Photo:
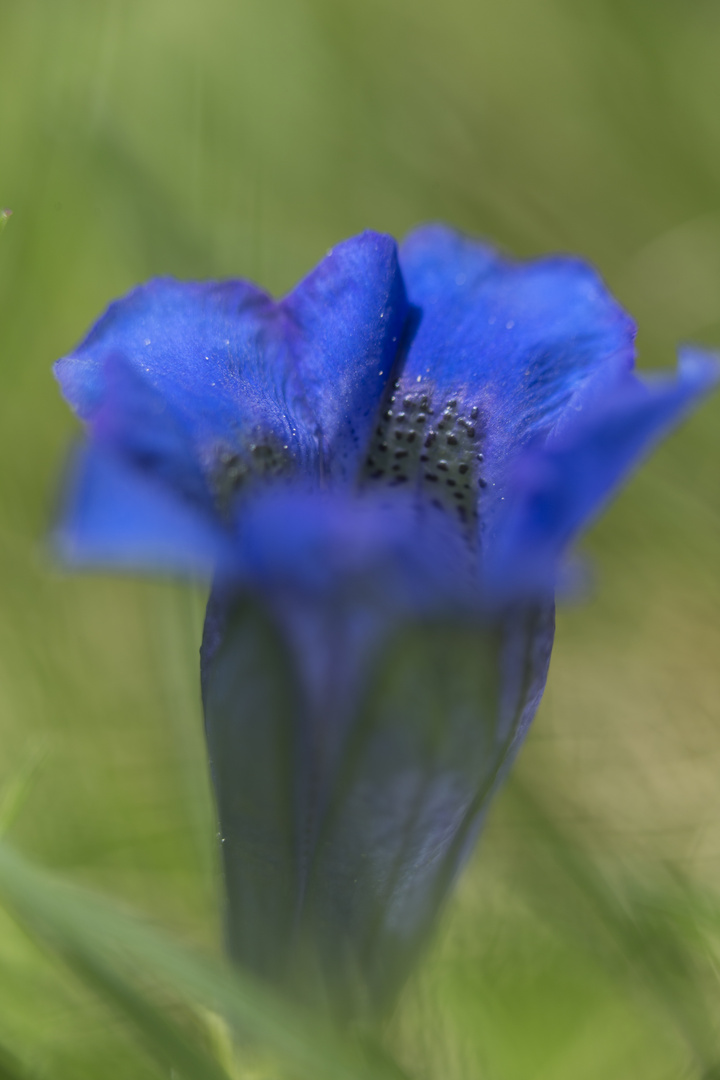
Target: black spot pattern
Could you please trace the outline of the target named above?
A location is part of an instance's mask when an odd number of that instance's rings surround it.
[[[292,459],[287,446],[284,446],[264,432],[241,448],[220,447],[215,450],[209,468],[210,485],[221,512],[227,513],[237,495],[243,490],[256,481],[266,481],[278,478],[288,473],[292,466]]]
[[[468,531],[469,536],[475,536],[478,513],[478,496],[487,483],[480,473],[483,456],[481,452],[481,415],[478,405],[463,406],[455,397],[438,407],[430,394],[420,389],[403,392],[400,381],[394,381],[380,410],[380,419],[364,466],[361,483],[383,483],[391,487],[413,485],[428,498],[431,504],[452,514]]]

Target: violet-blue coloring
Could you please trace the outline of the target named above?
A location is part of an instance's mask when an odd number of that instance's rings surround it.
[[[492,797],[527,731],[543,692],[553,639],[554,596],[571,542],[636,463],[717,381],[717,363],[693,348],[682,351],[677,373],[640,378],[634,371],[634,325],[592,269],[578,259],[556,256],[520,264],[444,226],[418,228],[398,247],[390,236],[367,232],[338,245],[289,295],[278,301],[247,281],[192,283],[156,278],[112,304],[80,345],[54,368],[64,394],[86,426],[87,437],[74,456],[55,542],[68,563],[196,576],[212,581],[201,658],[205,722],[222,842],[230,956],[262,977],[345,1018],[382,1015],[394,1003],[478,834]]]

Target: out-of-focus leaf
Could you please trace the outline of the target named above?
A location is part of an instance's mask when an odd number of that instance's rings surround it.
[[[61,949],[63,957],[78,975],[101,997],[128,1019],[141,1035],[145,1044],[162,1065],[175,1071],[188,1080],[229,1080],[229,1073],[204,1048],[199,1041],[194,1041],[186,1035],[182,1027],[109,964],[105,963],[98,955],[82,948],[76,943]]]
[[[17,817],[30,791],[34,777],[45,756],[45,750],[41,746],[30,753],[24,764],[16,774],[11,777],[0,793],[0,837],[4,836]]]
[[[370,1063],[360,1043],[345,1040],[310,1016],[284,1002],[247,975],[208,958],[201,957],[178,945],[148,924],[84,890],[66,884],[33,866],[3,843],[0,847],[0,899],[22,925],[38,940],[52,947],[139,1026],[155,1048],[165,1054],[189,1052],[175,1027],[146,1008],[144,996],[131,989],[128,976],[157,984],[188,1003],[201,1004],[223,1014],[234,1029],[276,1054],[296,1075],[320,1080],[396,1080],[403,1075],[397,1067],[380,1065],[377,1059]],[[213,1074],[188,1071],[190,1078]],[[225,1075],[219,1064],[214,1076]]]
[[[574,927],[585,945],[596,948],[600,945],[603,960],[630,979],[663,1010],[666,1020],[680,1032],[692,1056],[704,1070],[714,1067],[720,1055],[714,1021],[709,1011],[699,970],[706,961],[705,950],[694,926],[687,921],[687,906],[674,909],[668,900],[673,893],[672,882],[664,882],[661,889],[654,891],[648,886],[637,887],[631,878],[611,883],[603,874],[597,861],[575,841],[570,831],[560,826],[530,789],[515,780],[512,785],[512,796],[523,815],[523,822],[533,834],[533,852],[550,856],[567,884],[562,894],[566,903],[558,903],[557,881],[550,896],[554,916],[562,919],[565,929]],[[542,876],[535,865],[532,869],[535,899],[542,903]],[[573,910],[575,922],[564,915]],[[597,933],[594,941],[591,931],[594,926]],[[678,918],[679,910],[684,911],[684,919]]]
[[[13,1052],[4,1046],[0,1045],[0,1080],[30,1080],[32,1074]]]

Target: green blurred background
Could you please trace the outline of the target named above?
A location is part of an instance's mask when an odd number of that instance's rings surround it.
[[[150,582],[66,576],[53,564],[44,540],[66,449],[77,429],[51,378],[50,363],[74,344],[109,300],[150,275],[246,276],[282,293],[339,239],[369,226],[401,236],[416,223],[436,218],[488,237],[520,256],[565,249],[592,259],[638,322],[641,365],[670,365],[678,339],[720,345],[720,4],[707,0],[324,0],[0,0],[0,202],[15,212],[0,241],[0,816],[12,843],[39,862],[150,913],[181,940],[219,949],[213,818],[202,745],[197,659],[203,600],[198,592]],[[387,1038],[413,1077],[437,1080],[650,1080],[720,1076],[720,989],[709,913],[720,890],[720,404],[716,398],[646,464],[587,539],[597,578],[588,603],[562,610],[546,699],[517,767],[419,976],[409,988]],[[121,1021],[0,914],[0,1040],[42,1077],[121,1079],[164,1076]]]

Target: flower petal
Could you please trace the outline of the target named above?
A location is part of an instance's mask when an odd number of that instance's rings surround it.
[[[505,601],[512,596],[552,592],[556,584],[560,559],[576,533],[598,511],[624,476],[697,402],[720,378],[720,363],[695,348],[681,351],[677,376],[641,379],[620,365],[592,380],[573,400],[572,407],[543,444],[528,449],[515,463],[512,478],[512,496],[486,539],[485,585],[490,594]]]
[[[119,355],[150,385],[190,432],[197,457],[212,469],[217,454],[248,450],[257,439],[270,439],[275,448],[287,447],[293,459],[311,469],[317,456],[313,419],[287,345],[284,323],[273,300],[261,290],[243,281],[197,283],[159,277],[138,288],[111,305],[76,351],[56,364],[55,371],[66,398],[84,420],[90,421],[112,392],[105,377],[107,358]]]
[[[575,393],[593,373],[611,360],[632,367],[634,324],[607,291],[596,272],[576,258],[552,257],[521,264],[504,258],[487,246],[437,224],[416,230],[403,242],[400,259],[410,302],[421,310],[420,320],[405,363],[401,390],[427,393],[435,412],[434,424],[448,404],[446,428],[439,440],[447,438],[455,424],[472,422],[483,458],[480,481],[483,518],[504,489],[508,462],[523,444],[550,431]],[[458,428],[455,434],[462,443],[464,435]]]
[[[477,567],[460,534],[445,517],[419,518],[411,500],[399,494],[392,500],[345,491],[328,492],[298,487],[259,492],[238,513],[234,532],[243,580],[268,594],[305,596],[316,602],[351,597],[362,606],[371,605],[387,613],[471,609],[478,603],[478,590],[473,591],[473,575]]]
[[[376,410],[392,370],[408,313],[408,306],[394,239],[386,235],[367,231],[336,246],[317,267],[280,304],[298,334],[296,345],[299,369],[321,432],[327,458],[326,464],[333,478],[354,480],[366,450]]]
[[[72,354],[57,363],[55,370],[66,397],[83,419],[91,422],[116,389],[107,376],[108,357],[120,357],[154,390],[188,432],[197,457],[210,473],[234,454],[264,477],[285,471],[290,462],[308,476],[317,477],[322,470],[354,479],[378,402],[391,369],[408,310],[394,239],[367,232],[340,245],[284,300],[276,302],[260,289],[242,281],[186,283],[156,278],[113,304]],[[116,417],[123,402],[112,403]],[[128,433],[132,422],[128,417],[123,425]]]
[[[196,455],[191,433],[186,422],[151,384],[121,354],[109,354],[103,365],[104,397],[92,414],[87,425],[95,443],[111,451],[119,458],[209,514],[214,513],[211,491]]]
[[[113,454],[101,448],[85,445],[77,450],[71,460],[63,503],[63,515],[53,534],[53,543],[67,565],[132,570],[146,570],[164,574],[209,578],[217,568],[230,567],[234,556],[228,540],[212,517],[207,516]]]

